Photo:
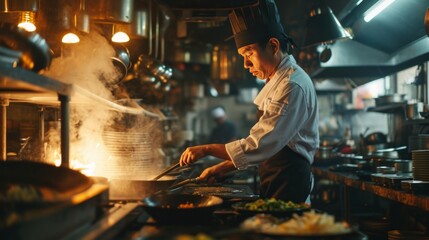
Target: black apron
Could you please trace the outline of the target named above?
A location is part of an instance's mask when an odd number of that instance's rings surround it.
[[[260,186],[260,196],[263,198],[274,198],[285,201],[290,201],[298,203],[305,202],[311,190],[311,167],[309,161],[305,158],[291,149],[287,146],[286,146],[272,157],[262,162],[259,168]]]

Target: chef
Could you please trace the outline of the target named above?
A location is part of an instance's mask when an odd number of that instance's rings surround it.
[[[253,101],[259,111],[259,120],[251,129],[247,137],[224,144],[211,144],[189,147],[181,154],[180,165],[190,165],[199,159],[209,155],[225,160],[218,164],[203,170],[199,179],[208,181],[236,169],[245,169],[252,165],[259,165],[260,188],[259,193],[262,198],[276,198],[284,201],[303,202],[309,203],[309,197],[312,187],[311,163],[319,145],[318,118],[318,105],[317,98],[313,84],[309,76],[296,62],[291,53],[294,43],[284,32],[274,0],[260,0],[258,6],[247,8],[237,9],[229,14],[229,18],[238,52],[244,59],[244,66],[254,76],[265,81],[265,85]]]

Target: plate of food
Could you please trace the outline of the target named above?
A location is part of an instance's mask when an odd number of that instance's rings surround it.
[[[311,210],[310,205],[303,203],[295,203],[291,201],[286,202],[286,201],[279,200],[274,198],[270,198],[268,199],[259,199],[255,201],[249,202],[238,202],[232,205],[232,208],[236,211],[241,215],[245,217],[249,217],[253,216],[257,214],[267,214],[281,218],[287,218],[291,217],[295,213],[300,213]]]
[[[274,236],[290,237],[309,238],[329,238],[333,237],[335,238],[351,234],[355,232],[355,227],[350,226],[347,222],[341,221],[336,221],[334,216],[327,213],[318,213],[313,209],[303,213],[301,215],[295,214],[289,219],[284,220],[268,214],[258,214],[243,221],[240,226],[241,228],[263,234]]]

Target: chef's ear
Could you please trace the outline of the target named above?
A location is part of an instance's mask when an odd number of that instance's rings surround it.
[[[274,53],[276,53],[279,49],[280,43],[277,38],[270,38],[268,43],[269,45],[269,46],[273,52]]]

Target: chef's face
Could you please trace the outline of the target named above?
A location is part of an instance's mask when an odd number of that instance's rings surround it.
[[[274,52],[271,47],[271,43],[268,43],[263,46],[257,43],[253,44],[247,45],[238,49],[238,53],[244,58],[244,68],[249,69],[249,71],[252,75],[261,79],[266,79],[270,77],[274,72],[276,68],[276,65],[274,57]]]

